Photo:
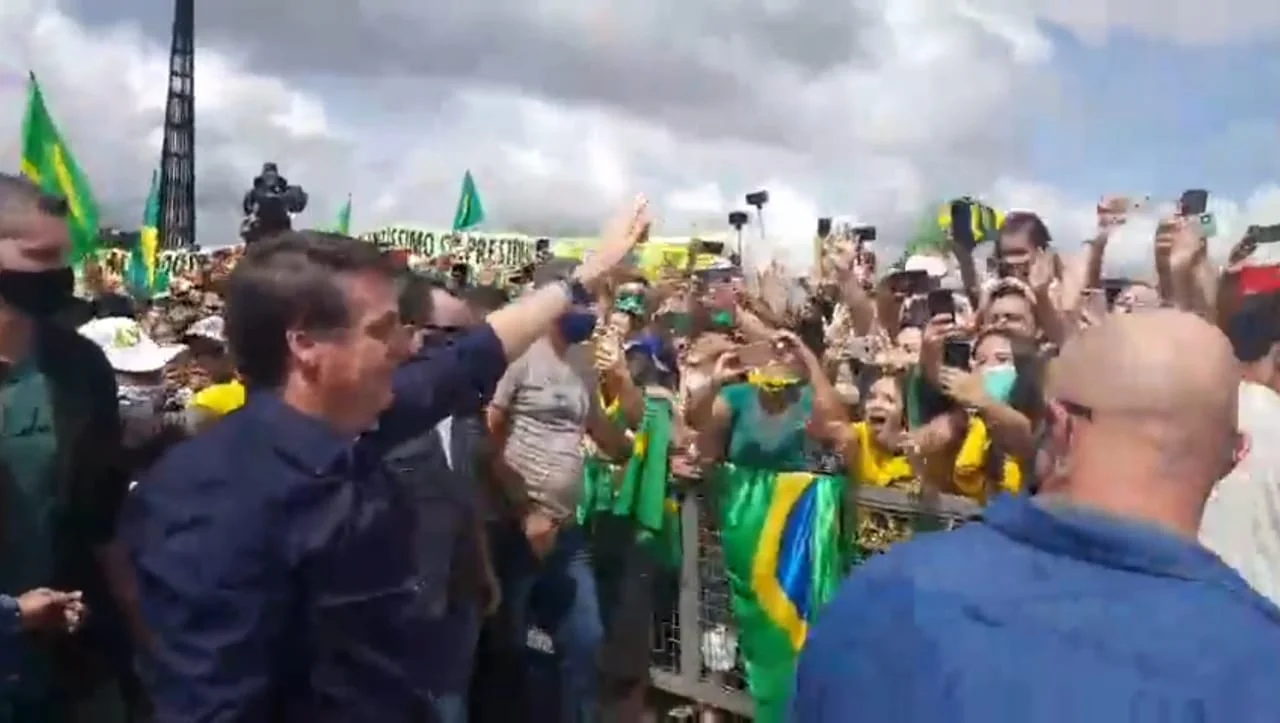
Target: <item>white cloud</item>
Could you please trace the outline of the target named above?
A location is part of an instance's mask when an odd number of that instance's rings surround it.
[[[304,223],[326,225],[350,192],[357,231],[391,223],[447,225],[464,171],[473,170],[493,226],[547,235],[591,233],[613,207],[640,190],[654,198],[665,235],[721,229],[746,192],[767,187],[772,198],[764,213],[770,240],[757,252],[805,267],[816,216],[853,217],[881,228],[881,247],[892,247],[930,200],[983,188],[995,203],[1030,206],[1047,217],[1062,246],[1084,237],[1092,221],[1092,202],[1020,176],[1037,98],[1053,93],[1052,43],[1035,23],[1037,12],[1082,31],[1137,26],[1177,36],[1191,26],[1148,24],[1152,6],[1136,1],[1107,4],[1112,15],[1044,0],[1029,7],[1007,0],[713,0],[693,5],[662,0],[601,5],[544,0],[486,0],[440,8],[393,0],[338,4],[319,14],[311,3],[223,0],[198,7],[197,154],[200,240],[214,246],[234,239],[240,195],[263,161],[272,160],[312,194]],[[10,0],[0,5],[0,76],[38,72],[55,116],[93,180],[109,221],[127,225],[138,219],[151,170],[158,161],[167,68],[169,1],[138,0],[92,5],[99,18],[91,25],[64,0]],[[1280,189],[1217,205],[1223,242],[1249,220],[1280,209]],[[0,82],[0,143],[3,164],[15,167],[22,84]],[[1132,265],[1143,260],[1143,223],[1135,222],[1112,252],[1116,264]],[[755,215],[744,237],[757,247]]]

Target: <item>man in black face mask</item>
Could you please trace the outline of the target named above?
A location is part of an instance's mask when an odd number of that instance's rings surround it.
[[[53,319],[71,303],[74,279],[69,263],[70,242],[67,224],[67,204],[20,177],[0,173],[0,402],[3,414],[0,430],[0,538],[0,593],[14,595],[39,587],[81,591],[93,614],[82,632],[71,640],[27,639],[24,643],[19,684],[0,692],[0,706],[12,711],[14,720],[120,721],[125,713],[119,675],[132,667],[127,622],[137,620],[125,594],[123,556],[113,541],[117,513],[127,489],[127,478],[119,468],[121,433],[115,377],[100,348]]]
[[[485,437],[482,409],[485,401],[477,397],[472,403],[458,408],[435,428],[398,446],[389,453],[390,468],[395,471],[419,516],[415,548],[426,589],[421,596],[440,619],[440,648],[435,658],[432,693],[437,715],[442,723],[462,723],[467,720],[467,693],[482,616],[496,603],[497,587],[491,570],[482,527],[479,474],[488,467],[480,464]],[[410,326],[418,348],[449,345],[458,333],[477,323],[481,316],[437,281],[408,272],[399,281],[399,310],[402,322]]]

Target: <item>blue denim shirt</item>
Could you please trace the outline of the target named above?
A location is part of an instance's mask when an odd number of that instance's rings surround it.
[[[1207,549],[1157,529],[1077,509],[1047,507],[1024,498],[1001,497],[986,509],[985,519],[952,532],[924,535],[866,563],[852,574],[811,631],[800,661],[793,711],[796,723],[840,723],[863,720],[902,723],[1129,723],[1133,721],[1280,721],[1280,612]]]
[[[397,371],[394,403],[372,432],[354,441],[316,419],[302,415],[271,394],[252,393],[245,407],[167,455],[130,495],[121,527],[137,573],[142,612],[157,644],[139,667],[158,722],[391,723],[430,720],[426,675],[436,626],[425,602],[412,544],[415,520],[411,506],[382,461],[387,449],[432,427],[461,404],[474,406],[475,395],[489,396],[506,367],[503,348],[487,324],[459,338],[454,345],[427,349]]]

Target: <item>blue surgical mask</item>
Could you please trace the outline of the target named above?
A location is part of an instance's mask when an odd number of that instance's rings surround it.
[[[982,376],[984,388],[987,394],[993,399],[1003,403],[1008,402],[1017,378],[1017,371],[1014,365],[1010,364],[997,365],[982,370]]]
[[[587,311],[569,311],[559,317],[558,322],[559,331],[566,342],[570,344],[582,343],[590,338],[595,329],[597,321],[595,314]]]

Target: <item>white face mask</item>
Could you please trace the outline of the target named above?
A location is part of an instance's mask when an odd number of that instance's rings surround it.
[[[160,385],[120,385],[118,392],[118,404],[123,429],[122,440],[125,447],[135,447],[149,440],[157,434],[161,426],[165,388]]]

